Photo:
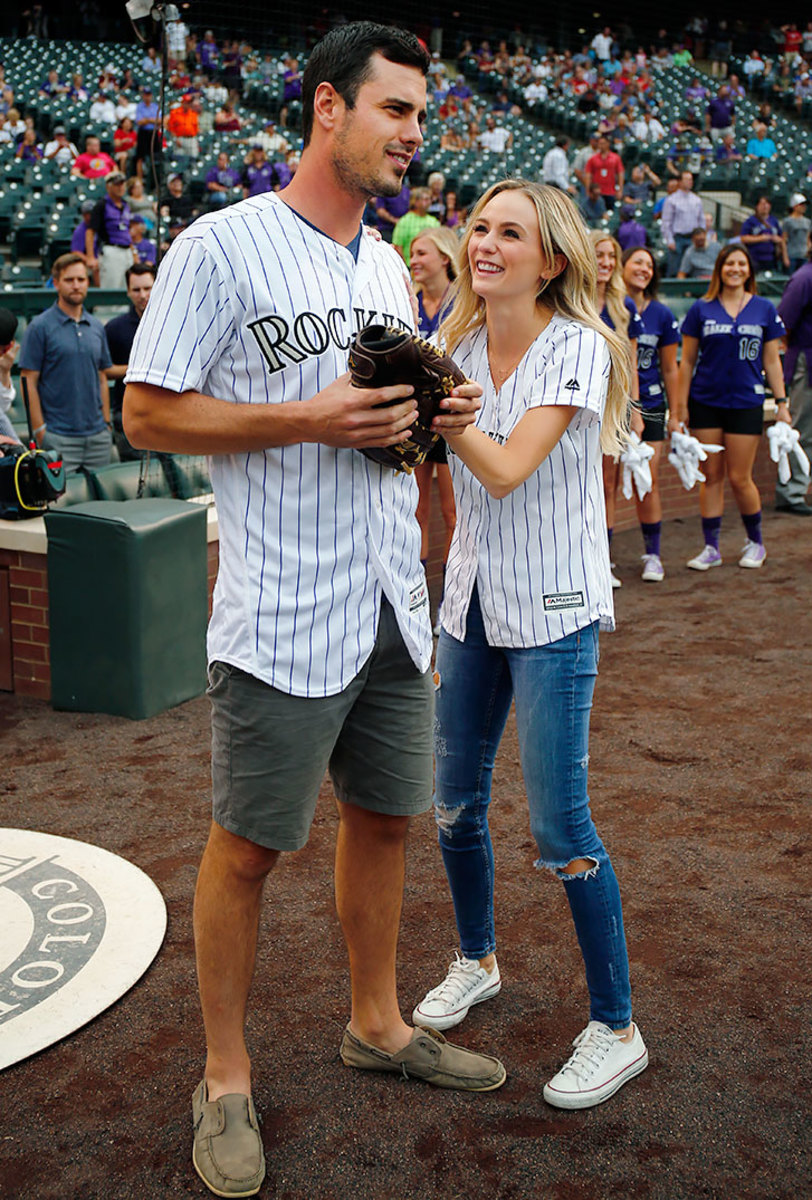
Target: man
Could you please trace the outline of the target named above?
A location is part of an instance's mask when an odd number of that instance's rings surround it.
[[[719,244],[715,241],[709,243],[705,224],[692,230],[691,243],[684,252],[677,275],[678,279],[693,278],[710,279],[716,259],[719,252]]]
[[[275,120],[268,120],[263,129],[254,139],[255,143],[261,145],[268,157],[273,161],[285,158],[291,149],[289,141],[278,131]]]
[[[622,193],[625,176],[625,170],[620,156],[610,149],[609,139],[604,135],[598,137],[598,150],[585,164],[585,178],[588,192],[592,182],[597,182],[606,207],[611,212]]]
[[[174,243],[135,339],[125,393],[124,428],[134,445],[209,455],[220,528],[220,569],[209,636],[213,734],[214,819],[197,886],[195,924],[199,984],[208,1045],[206,1076],[194,1095],[194,1164],[207,1185],[218,1194],[253,1195],[265,1174],[262,1144],[253,1104],[244,1028],[263,883],[281,853],[304,845],[324,770],[329,765],[339,800],[335,900],[349,951],[353,1012],[340,1049],[344,1063],[474,1090],[499,1087],[505,1073],[498,1061],[445,1045],[402,1022],[394,980],[408,815],[431,806],[431,638],[413,476],[390,472],[356,453],[360,447],[397,443],[411,426],[414,404],[409,388],[353,389],[346,374],[347,348],[355,327],[380,320],[413,328],[413,312],[402,265],[387,245],[363,233],[360,221],[368,197],[399,192],[408,166],[422,142],[428,56],[412,34],[363,22],[336,27],[310,53],[303,86],[303,150],[300,167],[284,194],[263,194],[201,218]],[[436,428],[457,429],[473,420],[477,387],[458,388],[447,416],[435,419]],[[244,737],[237,730],[246,717],[253,732]]]
[[[265,150],[258,141],[252,144],[246,159],[242,174],[243,198],[248,198],[274,190],[278,190],[278,175],[274,166],[268,159]]]
[[[157,248],[155,242],[146,237],[146,222],[140,214],[134,214],[130,221],[130,230],[131,246],[135,262],[150,265],[154,268],[157,263]]]
[[[784,377],[788,391],[793,428],[799,430],[801,446],[812,462],[812,261],[808,260],[795,272],[784,291],[778,310],[787,330],[787,350],[784,356]],[[806,501],[811,477],[802,471],[793,454],[790,458],[791,478],[787,483],[776,483],[776,509],[801,516],[812,516],[812,507]],[[812,238],[807,243],[808,254],[812,249]]]
[[[589,136],[587,144],[577,150],[573,158],[572,167],[572,173],[579,184],[579,194],[583,200],[587,196],[586,171],[586,164],[593,155],[597,153],[598,147],[599,135],[597,131],[593,131]]]
[[[103,326],[97,319],[83,310],[89,284],[88,270],[83,255],[68,252],[55,260],[52,270],[57,299],[53,305],[34,319],[25,330],[20,359],[21,374],[27,382],[33,432],[38,446],[61,453],[66,471],[104,466],[110,462],[112,445],[109,393],[106,372],[111,363]]]
[[[54,127],[52,140],[45,144],[43,156],[45,160],[55,161],[60,166],[72,164],[78,156],[78,151],[75,145],[68,139],[65,126],[59,125]]]
[[[88,115],[90,122],[94,125],[100,124],[113,126],[115,122],[115,101],[108,91],[99,91],[90,107]]]
[[[597,181],[592,181],[589,185],[586,195],[580,202],[580,211],[587,225],[591,228],[596,228],[600,226],[607,211],[606,205]]]
[[[788,270],[789,262],[786,250],[786,240],[778,220],[771,215],[771,201],[765,194],[757,198],[754,213],[743,222],[740,233],[741,241],[748,251],[757,274],[769,270],[777,269],[781,266]]]
[[[126,270],[126,285],[130,306],[126,312],[108,321],[105,327],[105,331],[112,364],[106,371],[107,379],[112,382],[110,405],[113,435],[121,461],[141,459],[141,454],[132,447],[123,430],[122,413],[124,390],[124,381],[137,328],[146,308],[156,275],[155,267],[148,263],[136,263]]]
[[[125,271],[133,262],[130,229],[132,214],[128,203],[125,198],[126,178],[122,172],[113,169],[105,178],[106,196],[96,202],[90,216],[89,226],[85,233],[86,241],[85,252],[89,270],[96,266],[96,259],[93,252],[95,235],[102,250],[98,262],[100,287],[108,289],[125,289]]]
[[[561,135],[556,138],[554,146],[545,154],[542,164],[542,182],[569,193],[574,193],[575,190],[569,179],[569,164],[567,156],[567,151],[570,145],[570,139],[565,135]]]
[[[139,178],[143,178],[144,162],[154,155],[157,159],[162,155],[163,139],[159,121],[159,106],[155,100],[151,86],[143,86],[141,98],[136,107],[135,124],[137,132],[136,155],[136,173]]]
[[[661,216],[661,224],[662,236],[667,248],[667,276],[673,276],[677,274],[683,256],[690,243],[693,231],[700,225],[704,225],[704,210],[701,200],[693,191],[693,174],[689,171],[684,171],[680,174],[677,186],[673,192],[665,198]]]
[[[631,179],[625,183],[623,191],[623,202],[637,206],[644,205],[651,201],[655,188],[661,186],[661,178],[655,174],[648,163],[633,165],[631,173]]]
[[[199,157],[199,138],[200,126],[198,113],[193,106],[194,96],[190,93],[183,93],[180,104],[170,110],[166,126],[174,140],[175,158],[182,161],[185,165]]]
[[[705,117],[705,127],[714,144],[721,140],[726,134],[735,132],[735,100],[731,95],[729,84],[721,84],[718,89],[717,95],[711,99],[707,107]]]
[[[101,143],[99,138],[90,134],[85,140],[85,151],[76,157],[73,163],[72,174],[88,179],[102,178],[117,168],[112,156],[101,150]]]
[[[396,196],[381,196],[373,198],[372,203],[375,223],[385,241],[391,242],[394,229],[398,222],[410,210],[411,192],[409,184],[404,182],[402,189]]]
[[[237,194],[235,190],[239,187],[241,180],[240,172],[229,165],[229,157],[226,151],[220,151],[217,156],[216,165],[209,169],[205,177],[205,184],[209,203],[213,206],[222,206],[237,198]]]
[[[488,114],[485,120],[486,127],[479,136],[479,144],[481,148],[493,153],[504,154],[512,145],[513,137],[512,132],[497,124],[494,115]]]
[[[416,187],[411,190],[409,201],[409,208],[405,215],[397,221],[392,232],[392,244],[408,268],[410,264],[410,250],[412,241],[424,229],[437,226],[441,223],[428,211],[431,200],[431,190],[426,187]]]
[[[590,44],[591,48],[594,52],[598,62],[605,64],[611,59],[614,40],[610,26],[604,26],[602,30],[595,34]]]

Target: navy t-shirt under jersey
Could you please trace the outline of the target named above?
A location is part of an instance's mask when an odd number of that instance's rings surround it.
[[[690,388],[690,397],[703,404],[726,408],[744,408],[760,406],[764,402],[763,351],[766,342],[785,336],[785,327],[773,304],[764,297],[753,295],[734,318],[728,313],[719,300],[697,300],[688,311],[682,324],[682,335],[699,339],[699,353]]]
[[[628,336],[630,340],[639,339],[640,335],[644,332],[643,325],[636,307],[630,297],[626,296],[624,299],[624,304],[629,313],[629,317]],[[605,324],[614,330],[615,326],[605,303],[600,315]]]

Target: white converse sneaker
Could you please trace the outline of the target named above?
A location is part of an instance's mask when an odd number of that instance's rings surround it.
[[[643,581],[654,581],[659,582],[663,580],[665,576],[664,568],[659,555],[653,554],[643,554],[643,568],[641,577]]]
[[[597,1105],[610,1097],[629,1080],[644,1070],[648,1064],[648,1053],[636,1024],[631,1042],[626,1043],[605,1024],[591,1020],[574,1041],[575,1052],[568,1061],[543,1089],[544,1099],[553,1106],[565,1109],[580,1109]]]
[[[714,547],[706,544],[700,554],[687,562],[687,566],[692,569],[700,571],[706,571],[713,567],[722,565],[722,558],[720,552]]]
[[[745,568],[760,568],[763,564],[766,558],[766,550],[763,544],[747,540],[743,548],[741,556],[738,562],[739,566]]]
[[[498,965],[494,964],[493,970],[489,973],[475,961],[455,953],[455,961],[451,963],[445,980],[429,992],[413,1011],[412,1018],[415,1025],[443,1031],[458,1024],[466,1017],[470,1007],[496,995],[501,990],[501,980]]]
[[[617,589],[622,587],[622,581],[615,573],[614,568],[610,568],[610,575],[611,585],[613,589]]]

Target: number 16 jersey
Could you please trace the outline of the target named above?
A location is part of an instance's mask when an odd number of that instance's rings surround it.
[[[764,403],[763,351],[765,343],[785,336],[785,327],[774,305],[764,297],[752,295],[738,314],[732,318],[718,299],[696,301],[687,312],[682,325],[682,335],[699,339],[699,353],[690,389],[690,398],[703,404],[726,408],[758,407]]]

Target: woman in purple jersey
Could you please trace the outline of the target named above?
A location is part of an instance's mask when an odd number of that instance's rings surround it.
[[[410,250],[410,269],[417,298],[418,318],[418,331],[423,338],[432,338],[448,308],[451,284],[456,277],[459,240],[452,230],[440,226],[426,229],[413,239]],[[443,553],[443,572],[455,525],[455,508],[453,491],[448,467],[445,441],[441,438],[425,462],[415,470],[419,493],[417,516],[421,531],[421,560],[425,566],[429,551],[429,530],[431,510],[431,482],[436,469],[438,490],[445,534]]]
[[[652,445],[654,453],[650,461],[653,489],[641,500],[635,492],[636,508],[644,543],[642,580],[660,582],[665,574],[660,555],[662,508],[658,482],[658,468],[667,427],[669,434],[679,427],[676,417],[678,365],[677,353],[680,337],[676,320],[670,310],[657,299],[659,273],[653,254],[648,248],[640,247],[626,250],[622,258],[622,273],[628,296],[634,303],[642,324],[642,330],[638,335],[637,361],[639,393],[643,426],[642,440]]]
[[[639,398],[639,385],[637,375],[638,340],[642,330],[642,324],[633,301],[626,295],[621,268],[621,247],[614,237],[600,230],[594,230],[589,235],[595,252],[597,267],[598,308],[605,324],[622,335],[628,337],[631,367],[630,397],[635,403],[632,409],[631,430],[642,437],[644,426],[642,417],[636,405]],[[603,470],[607,529],[610,551],[614,527],[616,495],[620,480],[620,465],[617,456],[604,455]],[[620,578],[616,575],[612,564],[612,586],[618,589],[622,584]]]
[[[686,565],[702,572],[722,564],[719,541],[724,505],[724,481],[726,473],[746,530],[746,541],[738,562],[742,568],[760,568],[766,557],[761,530],[761,499],[752,474],[762,428],[766,377],[778,406],[777,419],[791,422],[778,347],[785,328],[772,302],[756,294],[755,273],[750,255],[742,245],[734,244],[723,247],[716,260],[707,293],[691,306],[682,325],[682,354],[678,385],[679,418],[701,442],[724,446],[724,453],[710,454],[702,467],[707,480],[700,485],[700,508],[704,541],[703,550]]]
[[[451,316],[441,325],[440,336],[464,374],[483,388],[482,406],[469,436],[448,438],[458,518],[449,559],[436,664],[435,807],[440,844],[454,904],[461,948],[444,979],[414,1009],[414,1023],[442,1030],[460,1023],[471,1006],[497,995],[502,985],[495,954],[494,865],[488,818],[494,763],[512,701],[515,707],[523,775],[539,868],[546,868],[563,883],[583,957],[590,1000],[590,1021],[575,1040],[575,1051],[542,1092],[548,1104],[565,1109],[586,1108],[604,1101],[648,1064],[645,1044],[632,1020],[630,983],[619,887],[611,862],[591,818],[587,788],[589,717],[597,668],[598,630],[614,627],[602,495],[602,450],[615,453],[625,443],[630,371],[627,341],[602,323],[595,305],[596,261],[578,211],[566,194],[552,187],[511,179],[488,189],[468,221]]]

